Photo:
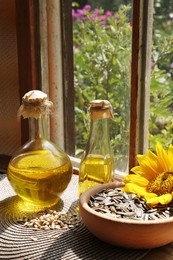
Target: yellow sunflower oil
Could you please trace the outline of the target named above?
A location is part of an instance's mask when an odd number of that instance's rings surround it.
[[[103,156],[95,155],[90,155],[85,159],[81,165],[80,169],[79,188],[79,194],[81,194],[87,190],[88,189],[94,186],[112,181],[112,173],[114,164],[114,160],[111,158],[104,158]]]
[[[15,157],[9,164],[8,169],[8,178],[10,182],[16,193],[20,197],[26,202],[36,205],[40,206],[47,207],[51,206],[57,203],[61,194],[66,188],[71,178],[72,172],[72,168],[70,160],[60,158],[52,153],[48,151],[44,150],[29,152]]]

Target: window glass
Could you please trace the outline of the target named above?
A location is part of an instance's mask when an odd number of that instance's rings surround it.
[[[85,1],[85,3],[80,3],[83,1],[73,2],[72,12],[73,22],[74,76],[75,98],[75,132],[76,156],[80,158],[85,148],[89,133],[90,123],[88,112],[88,105],[91,100],[96,99],[106,99],[110,101],[113,107],[114,120],[111,129],[111,141],[115,155],[117,171],[126,171],[128,166],[129,139],[130,87],[131,46],[132,29],[131,22],[132,1],[113,1],[103,0],[101,1]]]
[[[172,100],[173,92],[173,33],[173,0],[154,0],[154,13],[153,36],[153,45],[151,67],[151,77],[150,100],[150,110],[149,133],[149,145],[151,149],[155,150],[156,141],[159,141],[162,145],[166,147],[172,142],[173,138],[173,119],[172,115],[173,107],[173,98]]]

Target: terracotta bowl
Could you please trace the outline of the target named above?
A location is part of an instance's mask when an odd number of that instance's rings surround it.
[[[95,195],[96,193],[105,189],[114,188],[123,186],[123,184],[119,182],[115,182],[107,184],[102,184],[98,186],[91,188],[81,195],[79,201],[79,206],[80,214],[82,218],[84,223],[88,229],[93,235],[102,240],[106,242],[117,246],[129,248],[144,249],[159,247],[167,244],[173,241],[173,216],[167,219],[155,220],[143,221],[139,221],[124,219],[117,219],[112,217],[106,216],[100,213],[93,210],[88,204],[91,195]]]

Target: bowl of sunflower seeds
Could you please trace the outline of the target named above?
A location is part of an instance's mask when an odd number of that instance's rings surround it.
[[[139,197],[133,193],[128,193],[123,191],[124,183],[116,181],[115,182],[99,185],[89,189],[82,194],[79,199],[79,210],[84,223],[90,232],[96,237],[104,241],[113,245],[127,248],[146,249],[159,247],[167,244],[173,241],[173,202],[171,202],[167,205],[157,205],[157,208],[147,204],[145,198]]]

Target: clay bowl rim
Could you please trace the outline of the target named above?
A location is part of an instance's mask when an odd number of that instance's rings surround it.
[[[152,220],[144,221],[146,220],[135,220],[131,219],[110,217],[105,214],[105,215],[98,212],[91,208],[88,204],[91,195],[92,196],[96,194],[96,193],[101,191],[104,189],[123,187],[124,185],[124,183],[123,182],[115,181],[115,182],[97,185],[97,186],[90,188],[82,194],[81,195],[79,198],[79,210],[81,213],[81,208],[82,208],[89,213],[94,215],[102,219],[108,220],[112,222],[114,222],[126,224],[145,225],[156,225],[163,224],[168,223],[166,224],[173,222],[173,216],[164,219]],[[81,216],[82,218],[82,213]]]

